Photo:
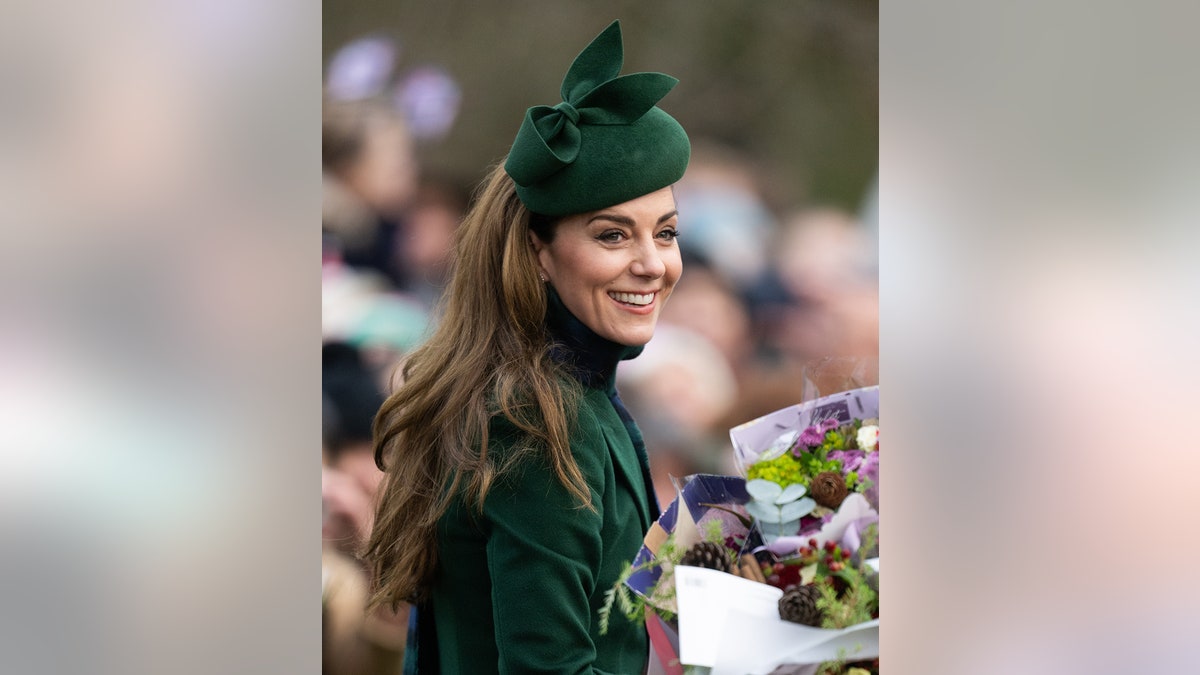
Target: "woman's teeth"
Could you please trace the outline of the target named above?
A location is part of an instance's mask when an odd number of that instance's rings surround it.
[[[653,300],[655,294],[651,293],[647,294],[617,293],[610,291],[609,296],[623,303],[638,305],[649,305]]]

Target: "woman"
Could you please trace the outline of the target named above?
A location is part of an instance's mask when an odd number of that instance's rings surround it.
[[[670,186],[682,176],[691,150],[679,123],[654,105],[677,81],[656,72],[617,77],[622,59],[620,28],[615,21],[577,57],[562,84],[563,104],[529,108],[504,166],[493,171],[459,231],[456,265],[437,332],[405,362],[403,386],[382,406],[375,427],[376,462],[387,472],[366,557],[375,583],[375,603],[417,603],[416,639],[410,638],[408,661],[423,673],[642,673],[647,666],[645,630],[614,614],[606,635],[598,632],[596,610],[658,515],[641,436],[614,390],[616,363],[639,354],[681,273],[675,205]]]

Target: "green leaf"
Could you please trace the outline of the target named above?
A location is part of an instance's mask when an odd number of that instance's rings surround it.
[[[749,513],[760,521],[770,523],[776,523],[781,521],[780,510],[772,504],[755,501],[751,501],[746,504],[746,508]]]
[[[782,533],[781,536],[791,536],[798,533],[800,521],[798,518],[788,521],[784,521],[779,524],[779,528]]]
[[[780,505],[795,501],[804,495],[807,491],[804,485],[800,484],[792,484],[783,490],[781,494],[773,502]]]
[[[796,520],[812,511],[816,507],[816,502],[812,499],[807,497],[797,501],[784,505],[781,509],[780,519],[788,521],[792,520]]]
[[[756,480],[747,481],[746,486],[747,492],[756,500],[766,502],[772,502],[782,494],[783,489],[779,484],[763,479],[754,479]]]

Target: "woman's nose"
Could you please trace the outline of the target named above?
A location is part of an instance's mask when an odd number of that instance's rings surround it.
[[[666,266],[659,248],[653,240],[646,242],[641,242],[636,246],[630,270],[636,276],[652,278],[659,278],[665,274]]]

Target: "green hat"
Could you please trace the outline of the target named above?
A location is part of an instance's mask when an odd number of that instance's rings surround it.
[[[564,101],[553,107],[542,105],[528,109],[504,167],[517,186],[517,195],[529,210],[549,216],[562,216],[591,211],[619,204],[671,185],[681,179],[690,158],[690,142],[679,122],[654,105],[678,83],[677,79],[661,73],[638,73],[617,77],[624,60],[619,22],[614,21],[577,56],[562,82],[561,93]]]

